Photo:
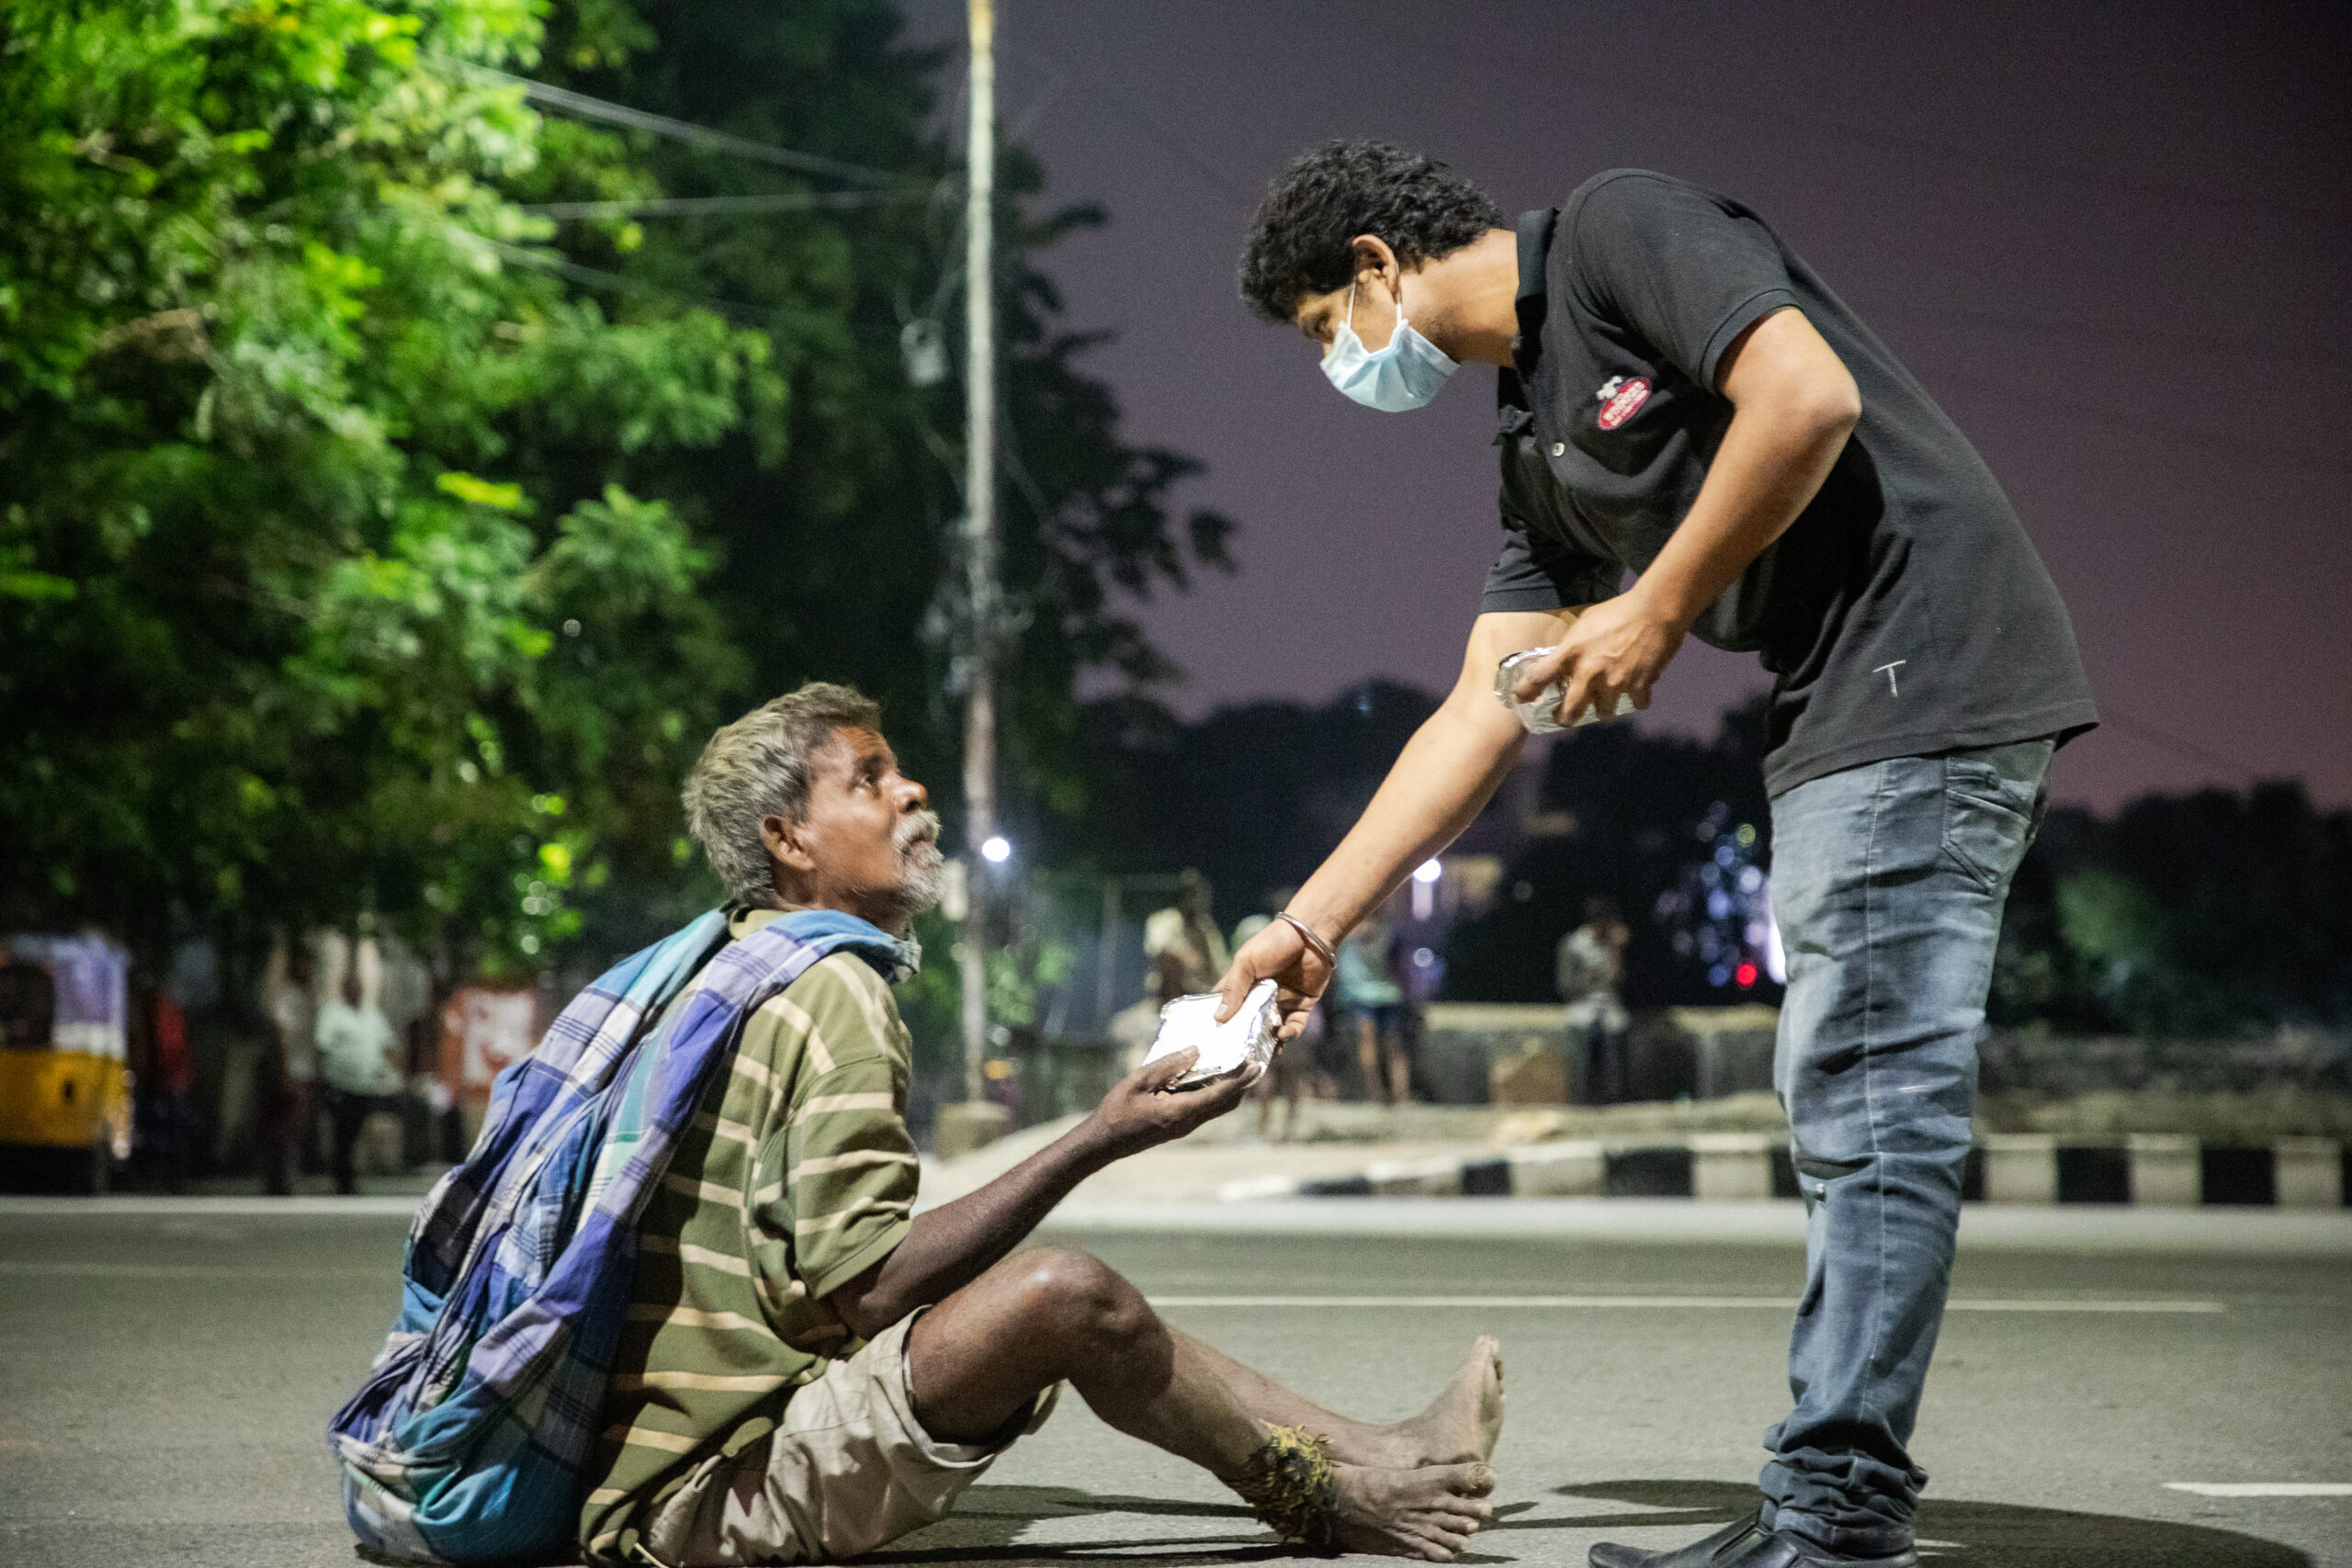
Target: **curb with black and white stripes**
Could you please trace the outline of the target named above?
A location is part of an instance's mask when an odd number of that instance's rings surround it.
[[[1219,1193],[1228,1201],[1294,1197],[1414,1196],[1509,1197],[1687,1197],[1716,1201],[1798,1197],[1797,1177],[1785,1138],[1766,1134],[1713,1133],[1606,1140],[1564,1140],[1523,1145],[1492,1156],[1372,1161],[1358,1174],[1324,1178],[1265,1177],[1229,1181]],[[2001,1204],[2118,1203],[2143,1206],[2255,1205],[2302,1211],[2345,1207],[2352,1148],[2333,1139],[2297,1137],[2252,1145],[2208,1144],[2188,1135],[2137,1134],[2100,1143],[2050,1134],[1987,1134],[1971,1149],[1963,1182],[1963,1199]]]

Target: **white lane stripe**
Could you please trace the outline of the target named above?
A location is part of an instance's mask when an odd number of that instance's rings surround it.
[[[2228,1310],[2224,1303],[2195,1301],[2089,1301],[2027,1299],[1973,1299],[1947,1301],[1946,1310],[2020,1313],[2185,1314],[2220,1314]]]
[[[1600,1295],[1395,1296],[1232,1295],[1228,1296],[1158,1296],[1150,1298],[1153,1306],[1164,1308],[1532,1308],[1762,1309],[1787,1312],[1798,1305],[1795,1298],[1774,1297]],[[2007,1313],[2209,1314],[2225,1312],[2223,1303],[2190,1301],[1977,1300],[1951,1300],[1947,1310]]]
[[[2267,1497],[2352,1496],[2352,1483],[2222,1483],[2174,1482],[2163,1483],[2168,1489],[2211,1497]]]

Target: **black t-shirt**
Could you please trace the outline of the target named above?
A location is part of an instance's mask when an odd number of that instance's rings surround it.
[[[1530,212],[1520,220],[1517,369],[1499,373],[1503,549],[1488,576],[1481,611],[1554,610],[1613,597],[1626,572],[1645,570],[1696,498],[1734,410],[1715,389],[1719,357],[1747,326],[1781,307],[1798,307],[1854,377],[1862,404],[1859,423],[1815,498],[1693,626],[1693,635],[1720,649],[1757,652],[1776,678],[1765,773],[1770,793],[1870,761],[2078,732],[2098,721],[2065,608],[2009,502],[1979,455],[1892,354],[1751,209],[1659,174],[1618,169],[1587,181],[1561,209]]]

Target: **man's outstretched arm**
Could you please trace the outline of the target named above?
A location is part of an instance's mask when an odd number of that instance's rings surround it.
[[[1497,699],[1493,687],[1496,667],[1508,654],[1561,640],[1576,611],[1490,613],[1475,621],[1457,683],[1437,712],[1416,731],[1355,827],[1293,898],[1288,910],[1334,945],[1395,889],[1413,868],[1451,843],[1477,815],[1516,762],[1527,734],[1517,716]],[[1329,968],[1290,924],[1276,920],[1244,945],[1220,984],[1227,1016],[1258,980],[1275,977],[1284,987],[1284,1038],[1295,1037],[1305,1026],[1306,1010],[1331,979]]]
[[[1249,1072],[1198,1090],[1174,1092],[1167,1089],[1191,1066],[1194,1055],[1189,1052],[1148,1064],[1115,1085],[1088,1119],[1052,1145],[972,1193],[913,1218],[906,1236],[883,1261],[833,1292],[828,1300],[846,1325],[867,1339],[919,1307],[935,1303],[987,1270],[1022,1242],[1076,1184],[1116,1160],[1184,1135],[1237,1105],[1257,1077]]]

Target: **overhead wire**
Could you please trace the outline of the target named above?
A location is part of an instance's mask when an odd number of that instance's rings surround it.
[[[580,118],[638,130],[710,151],[857,184],[882,186],[905,185],[907,176],[881,169],[761,142],[596,97],[445,54],[432,53],[429,57],[478,80],[522,89],[526,101]]]
[[[2306,363],[2335,367],[2352,366],[2352,349],[2326,344],[2301,344],[2291,341],[2267,340],[2260,342],[2208,333],[2016,315],[1996,311],[1949,306],[1893,304],[1873,307],[1868,313],[1872,321],[1909,319],[1991,331],[2198,350],[2201,353],[2256,357],[2271,363]]]
[[[710,310],[741,325],[759,325],[773,320],[773,310],[682,289],[580,264],[550,252],[489,238],[455,222],[444,222],[446,231],[464,243],[494,254],[503,261],[560,276],[592,287],[617,292],[662,298]]]
[[[1998,151],[1979,142],[1956,142],[1921,133],[1854,122],[1833,115],[1726,102],[1722,97],[1610,73],[1569,69],[1556,72],[1557,76],[1650,112],[1662,103],[1700,116],[1732,121],[1777,125],[1867,148],[1904,151],[2020,175],[2045,182],[2132,194],[2179,204],[2257,212],[2338,230],[2352,220],[2352,213],[2292,202],[2232,194],[2194,186]],[[1491,62],[1476,56],[1458,30],[1423,29],[1416,43],[1447,49],[1471,71],[1471,80],[1483,80],[1491,74]]]
[[[2235,778],[2251,779],[2256,772],[2242,761],[2165,728],[2115,709],[2109,702],[2100,701],[2101,723],[2113,725],[2120,731],[2158,750],[2214,768]]]
[[[2196,451],[2200,459],[2300,468],[2311,473],[2337,477],[2352,475],[2352,463],[2330,460],[2312,450],[2185,426],[2086,404],[2077,398],[2040,390],[2013,379],[1997,380],[1939,367],[1920,379],[1994,394],[2005,400],[2027,401],[2055,410],[2073,420],[2157,437]]]
[[[516,211],[558,220],[574,220],[660,216],[732,216],[808,210],[854,210],[879,203],[932,198],[933,186],[928,185],[887,190],[840,192],[787,192],[710,197],[629,198],[520,204]]]
[[[1138,107],[1128,96],[1100,90],[1089,95],[1097,104],[1130,123],[1172,155],[1193,175],[1245,213],[1254,206],[1258,196],[1244,184],[1223,172],[1187,143],[1183,138]],[[1032,45],[1027,50],[1056,71],[1057,79],[1047,91],[1058,92],[1063,80],[1085,80],[1084,74],[1062,57],[1050,51]]]

